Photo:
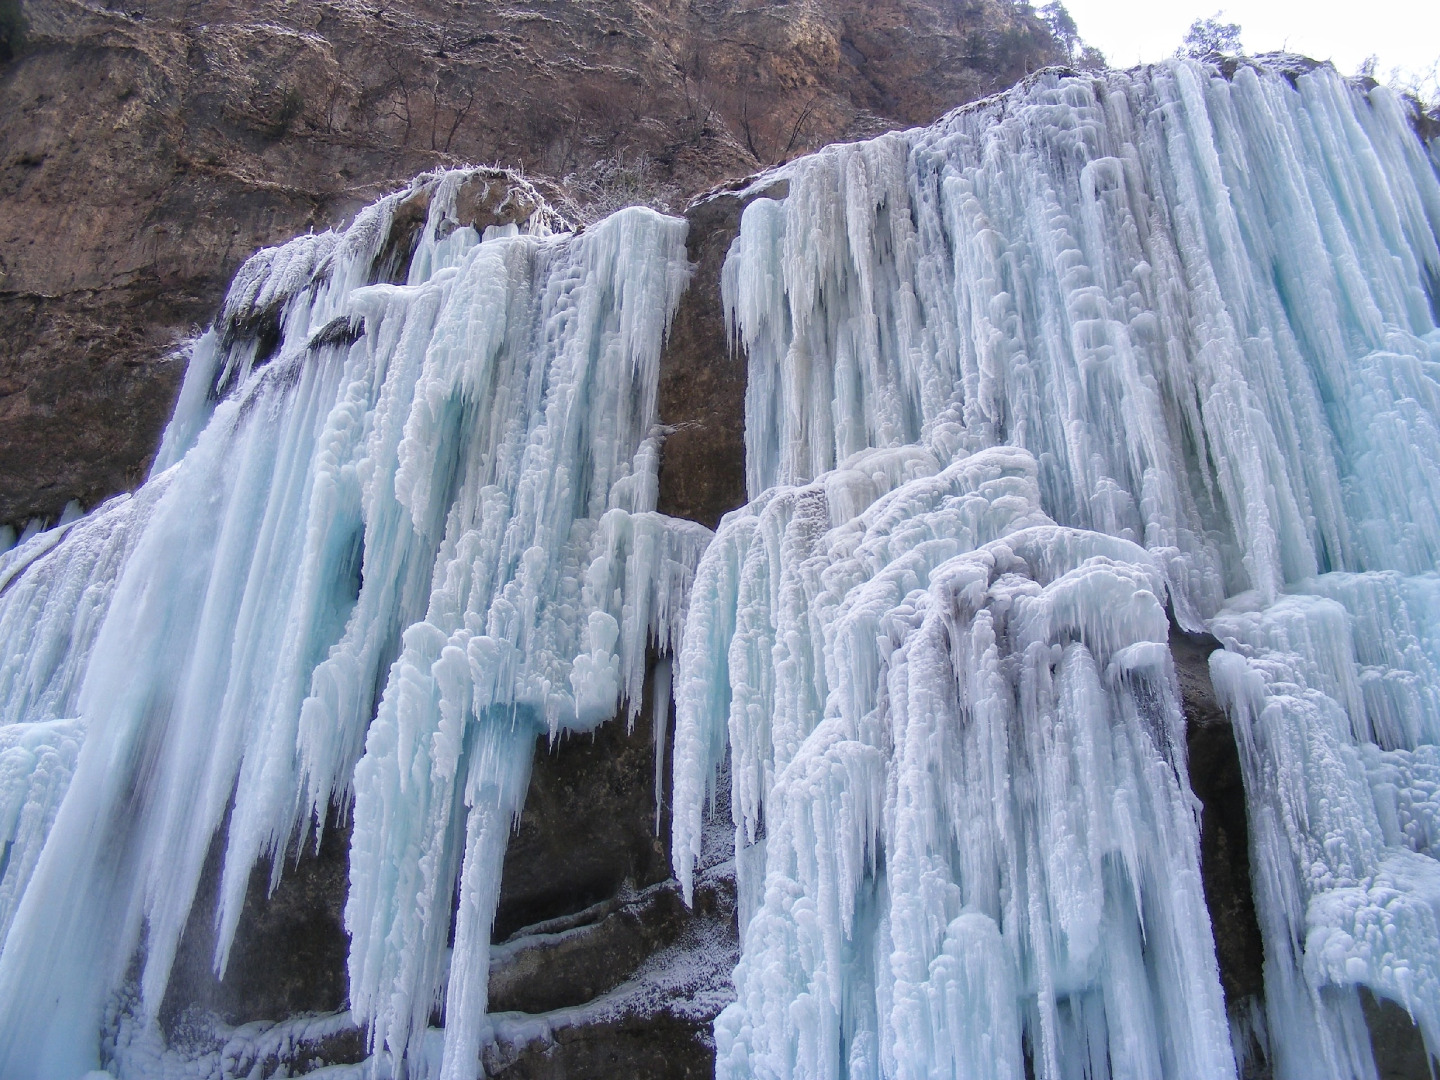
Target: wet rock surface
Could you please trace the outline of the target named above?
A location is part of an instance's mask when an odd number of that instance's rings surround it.
[[[1432,1080],[1434,1075],[1420,1030],[1404,1007],[1391,1000],[1373,995],[1368,989],[1361,987],[1360,992],[1363,1013],[1370,1032],[1378,1080]]]
[[[615,988],[631,976],[648,956],[676,942],[689,915],[674,884],[663,882],[632,896],[615,896],[581,912],[525,928],[493,948],[489,990],[492,1011],[540,1013],[584,1004]]]
[[[277,887],[270,891],[271,866],[262,861],[252,872],[224,980],[215,978],[213,968],[215,936],[213,917],[217,902],[223,846],[219,841],[212,843],[201,886],[180,946],[160,1014],[162,1026],[172,1033],[184,1025],[186,1011],[201,1010],[232,1026],[259,1020],[278,1021],[297,1014],[337,1012],[346,1008],[348,939],[342,923],[348,878],[349,824],[336,820],[325,830],[318,850],[310,843],[291,851]]]
[[[715,528],[723,514],[744,504],[744,411],[747,363],[742,351],[730,348],[721,300],[720,277],[726,255],[739,230],[740,217],[746,205],[757,197],[784,197],[786,181],[771,184],[756,183],[713,191],[693,202],[684,212],[688,223],[687,254],[695,270],[674,317],[661,363],[659,394],[660,421],[669,429],[662,449],[657,510]]]
[[[654,796],[654,751],[648,707],[628,732],[623,717],[601,726],[592,736],[571,736],[552,748],[543,737],[539,742],[524,810],[506,853],[494,938],[502,941],[522,927],[561,918],[668,878],[668,819],[662,821],[663,832],[657,830]]]

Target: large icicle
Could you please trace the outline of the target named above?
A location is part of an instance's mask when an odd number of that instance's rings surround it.
[[[350,901],[352,1005],[396,1068],[448,980],[445,1074],[474,1075],[484,1017],[489,935],[505,842],[523,799],[537,734],[589,729],[639,702],[648,646],[670,648],[707,529],[656,515],[656,376],[664,333],[687,277],[685,222],[634,208],[571,237],[523,180],[484,171],[439,174],[364,211],[346,233],[305,237],[255,256],[238,275],[216,327],[199,340],[152,478],[138,493],[0,555],[0,824],[6,843],[0,917],[10,928],[0,955],[0,1075],[70,1080],[97,1066],[103,1010],[139,955],[138,997],[119,1022],[146,1042],[213,836],[225,828],[216,965],[222,973],[253,865],[271,856],[273,882],[308,817],[320,828],[333,803],[355,801]],[[411,251],[391,226],[397,205],[421,204],[429,216]],[[479,204],[496,223],[477,233],[460,208]],[[445,952],[458,883],[454,949]],[[408,283],[384,284],[408,260]]]
[[[688,883],[708,788],[728,750],[741,892],[739,998],[716,1025],[722,1076],[1229,1076],[1235,1073],[1201,893],[1178,701],[1167,655],[1168,614],[1186,630],[1212,629],[1228,647],[1211,664],[1242,749],[1266,967],[1269,1053],[1278,1078],[1374,1075],[1356,986],[1401,1002],[1439,1052],[1440,894],[1434,857],[1437,642],[1434,571],[1440,554],[1440,181],[1393,94],[1349,86],[1330,69],[1283,58],[1222,73],[1191,61],[1083,78],[1051,72],[925,129],[828,149],[780,169],[788,194],[749,203],[722,275],[727,316],[749,362],[746,416],[748,507],[727,517],[699,569],[676,676],[674,868]]]
[[[350,970],[351,1007],[372,1024],[373,1039],[397,1057],[424,1026],[445,976],[449,905],[458,877],[461,902],[450,955],[444,1076],[473,1076],[478,1060],[490,931],[506,837],[524,796],[536,735],[593,728],[626,700],[637,710],[648,640],[669,641],[673,616],[708,530],[654,515],[656,454],[651,434],[661,336],[685,280],[684,223],[634,209],[615,216],[564,250],[520,237],[481,246],[457,275],[410,293],[376,286],[364,294],[370,334],[413,341],[420,376],[396,452],[395,488],[412,521],[445,520],[425,617],[407,629],[356,774],[356,817],[346,922],[353,936]]]
[[[1041,511],[1034,459],[1024,450],[995,447],[937,469],[932,452],[869,451],[809,487],[772,489],[761,507],[728,518],[702,565],[680,667],[677,762],[675,839],[683,882],[694,850],[701,791],[681,788],[702,781],[714,764],[714,740],[689,741],[729,725],[744,951],[736,976],[739,999],[717,1022],[720,1076],[1024,1076],[1026,1027],[1040,1076],[1098,1054],[1119,1076],[1231,1076],[1232,1070],[1185,778],[1182,723],[1167,654],[1164,573],[1131,541],[1056,527]],[[722,670],[699,607],[711,596],[735,596],[739,615]]]

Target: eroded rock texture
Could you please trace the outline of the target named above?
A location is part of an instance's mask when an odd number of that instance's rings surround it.
[[[141,480],[181,376],[174,346],[212,318],[228,278],[253,249],[344,220],[363,204],[429,167],[460,162],[495,162],[561,178],[576,210],[591,214],[640,200],[679,207],[689,194],[832,140],[930,120],[948,107],[998,89],[1059,54],[1036,16],[1003,0],[763,0],[532,0],[504,6],[421,0],[376,4],[354,0],[236,3],[226,0],[3,0],[4,48],[0,54],[0,358],[0,524],[54,517],[71,498],[87,505]]]

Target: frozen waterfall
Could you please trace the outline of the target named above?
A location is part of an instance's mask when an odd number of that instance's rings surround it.
[[[215,969],[224,972],[252,869],[316,839],[336,805],[349,811],[349,1006],[369,1035],[368,1075],[472,1080],[486,1042],[490,940],[508,834],[525,801],[536,740],[635,718],[651,658],[673,654],[673,871],[689,897],[715,805],[732,814],[742,947],[733,1001],[716,1020],[717,1075],[726,1079],[1232,1080],[1259,1061],[1280,1080],[1375,1078],[1361,991],[1398,1003],[1440,1055],[1440,155],[1416,138],[1400,101],[1289,57],[1220,70],[1190,61],[1092,77],[1049,71],[927,128],[824,149],[756,181],[723,269],[723,310],[747,362],[745,504],[710,530],[656,513],[665,434],[656,412],[661,346],[688,279],[685,221],[636,207],[572,231],[524,180],[489,169],[437,173],[363,211],[351,226],[257,253],[238,273],[216,325],[198,342],[149,482],[0,556],[0,1077],[37,1080],[222,1075],[224,1065],[169,1057],[157,1016],[210,852],[220,851]],[[1251,878],[1264,955],[1264,999],[1225,1000],[1206,901],[1182,696],[1170,644],[1177,633],[1214,635],[1209,678],[1235,734],[1248,814]],[[400,207],[426,206],[412,250],[395,248]]]
[[[1277,1078],[1374,1077],[1358,987],[1400,1003],[1440,1053],[1440,712],[1440,254],[1438,169],[1390,93],[1349,86],[1330,69],[1282,61],[1222,73],[1190,62],[1086,78],[1049,73],[925,129],[827,149],[782,169],[787,194],[750,202],[724,268],[725,311],[748,358],[746,507],[727,516],[699,566],[677,669],[675,873],[687,884],[716,770],[728,754],[743,945],[734,1002],[716,1022],[719,1077],[1233,1078],[1258,1041]],[[1168,643],[1172,624],[1220,638],[1210,669],[1240,746],[1250,821],[1252,877],[1265,948],[1265,1003],[1223,1001],[1202,885],[1183,716]]]
[[[590,728],[638,702],[648,644],[669,649],[708,529],[656,515],[656,379],[663,334],[688,277],[682,221],[634,208],[577,235],[554,232],[543,204],[481,234],[454,221],[455,202],[478,184],[521,202],[534,191],[514,178],[459,172],[426,179],[430,213],[403,284],[370,283],[388,269],[384,245],[401,192],[364,211],[346,233],[308,236],[252,257],[236,278],[218,326],[199,341],[152,480],[73,524],[37,536],[0,559],[0,685],[8,727],[0,728],[0,781],[7,854],[0,886],[0,1076],[72,1079],[99,1066],[102,1022],[110,1028],[110,1066],[126,1076],[154,1074],[152,1027],[213,835],[226,828],[215,963],[223,972],[252,865],[271,854],[278,877],[292,836],[323,825],[331,800],[352,801],[350,1003],[382,1058],[401,1059],[443,994],[447,1008],[443,1076],[476,1075],[500,862],[524,796],[537,735]],[[106,1022],[139,947],[138,1002]],[[273,356],[260,355],[253,327],[271,318],[279,329]]]

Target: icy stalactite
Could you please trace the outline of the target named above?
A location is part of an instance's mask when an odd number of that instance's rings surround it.
[[[0,675],[0,941],[7,931],[72,777],[86,726],[77,713],[79,688],[120,571],[171,478],[164,475],[133,496],[118,496],[87,516],[36,535],[0,557]]]
[[[1224,596],[1250,586],[1272,595],[1286,582],[1344,566],[1425,570],[1436,562],[1429,525],[1440,499],[1434,468],[1433,318],[1425,293],[1426,272],[1440,264],[1435,234],[1440,205],[1434,173],[1389,92],[1377,90],[1364,102],[1324,70],[1295,80],[1245,66],[1229,82],[1188,64],[1096,81],[1045,79],[1027,90],[960,112],[928,130],[830,149],[789,166],[789,197],[752,201],[725,271],[727,309],[753,364],[747,399],[749,493],[814,477],[863,447],[913,443],[949,408],[962,410],[966,449],[1004,442],[1027,446],[1041,463],[1045,505],[1063,522],[1130,537],[1172,563],[1185,619],[1213,613]]]
[[[350,1003],[381,1056],[399,1063],[445,998],[444,1075],[473,1076],[484,1022],[489,939],[506,841],[523,800],[536,739],[637,713],[648,648],[671,648],[707,529],[656,514],[656,385],[662,340],[688,275],[684,221],[633,208],[572,237],[521,179],[489,176],[520,191],[504,220],[480,233],[455,219],[481,173],[439,174],[362,212],[346,233],[309,236],[258,255],[240,272],[216,327],[199,341],[152,479],[136,494],[0,557],[5,718],[0,755],[0,822],[9,844],[0,911],[14,919],[0,956],[0,1074],[69,1079],[97,1066],[102,1012],[139,955],[138,986],[120,1025],[127,1045],[153,1044],[152,1026],[213,836],[225,828],[215,967],[223,973],[253,865],[268,856],[278,880],[287,844],[352,800]],[[397,205],[423,194],[429,202],[404,285],[374,283]]]
[[[1241,744],[1266,963],[1266,1014],[1230,1017],[1263,1040],[1278,1077],[1374,1075],[1357,985],[1407,1006],[1433,1051],[1440,940],[1432,833],[1437,670],[1434,569],[1440,552],[1440,296],[1440,181],[1392,94],[1349,86],[1330,69],[1280,60],[1220,72],[1188,61],[1082,79],[1051,73],[924,129],[825,150],[780,169],[788,194],[749,203],[722,277],[727,317],[749,364],[746,415],[748,507],[727,517],[699,568],[676,674],[674,868],[686,883],[715,770],[730,759],[743,949],[735,1002],[716,1026],[722,1076],[1234,1076],[1235,1069],[1198,876],[1196,830],[1167,638],[1169,614],[1186,630],[1211,629],[1227,646],[1211,667]]]
[[[163,476],[134,496],[123,495],[105,503],[86,518],[38,534],[32,539],[0,557],[0,639],[8,645],[0,654],[0,723],[7,724],[74,716],[79,685],[110,600],[115,581],[153,507],[169,481]]]
[[[543,276],[533,298],[518,287],[534,278],[535,244],[503,241],[480,249],[458,288],[489,289],[490,297],[453,293],[454,316],[427,315],[449,334],[425,331],[416,358],[424,364],[396,452],[395,489],[413,522],[447,514],[425,617],[408,628],[356,772],[356,818],[347,924],[352,934],[351,1001],[358,1015],[374,1021],[373,1038],[398,1054],[425,1023],[445,975],[448,903],[458,875],[461,903],[449,973],[446,1067],[459,1076],[478,1059],[478,1033],[465,1018],[483,1016],[489,933],[505,836],[525,794],[531,747],[538,733],[593,729],[624,701],[635,715],[649,640],[668,646],[691,570],[709,531],[654,514],[656,454],[651,434],[660,339],[684,281],[683,223],[635,209],[587,233],[574,261]],[[408,322],[396,331],[403,343],[424,296],[371,287],[382,337],[389,318]],[[446,478],[447,454],[454,455],[458,474]]]
[[[1266,945],[1266,1002],[1269,1049],[1282,1076],[1350,1077],[1372,1075],[1357,986],[1399,1002],[1416,1021],[1428,1046],[1440,1047],[1440,861],[1436,758],[1440,742],[1434,700],[1439,579],[1380,573],[1335,574],[1301,583],[1302,592],[1260,609],[1250,596],[1237,597],[1211,624],[1228,649],[1211,656],[1212,677],[1237,733],[1249,802],[1257,903]]]
[[[1226,1076],[1231,1067],[1183,761],[1183,726],[1168,658],[1164,572],[1133,542],[1057,526],[1042,513],[1034,459],[1020,448],[996,447],[938,469],[932,454],[872,450],[806,488],[773,488],[759,506],[728,518],[702,565],[679,671],[675,841],[685,882],[703,792],[681,786],[705,781],[717,747],[689,739],[728,726],[744,923],[736,1002],[717,1021],[720,1075],[1025,1075],[1024,1029],[1042,1076],[1095,1052],[1120,1075]],[[719,651],[698,616],[708,596],[736,596],[739,616],[720,672],[707,668]],[[858,505],[861,513],[832,527],[832,511]]]

